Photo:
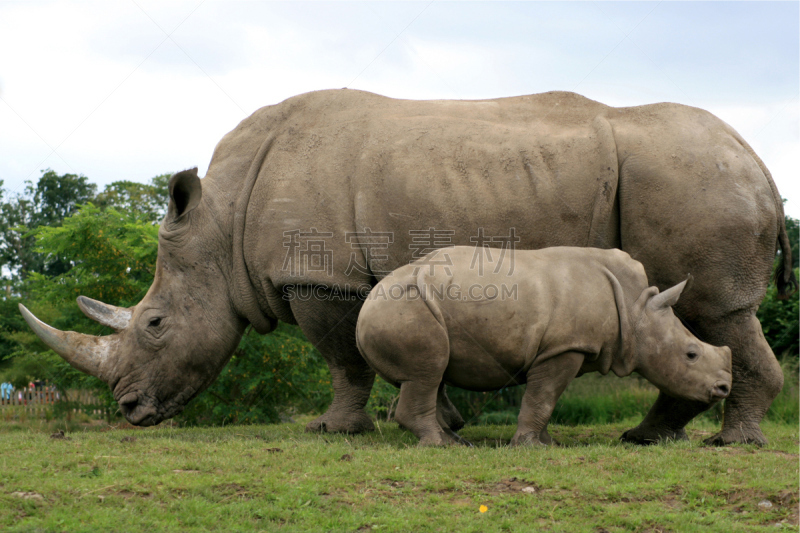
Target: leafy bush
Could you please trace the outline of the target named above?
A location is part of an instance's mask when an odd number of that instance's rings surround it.
[[[800,358],[800,346],[798,342],[800,335],[800,293],[796,293],[788,299],[782,300],[777,298],[777,290],[774,284],[770,284],[766,295],[756,314],[761,323],[766,338],[777,357],[787,356],[796,359]],[[800,270],[795,269],[796,276],[800,276]]]
[[[190,425],[214,425],[277,422],[296,413],[322,412],[332,399],[332,392],[329,373],[320,353],[307,341],[298,327],[281,323],[277,330],[262,337],[251,330],[244,336],[237,349],[217,380],[204,392],[191,402],[185,411],[178,417],[178,421]]]

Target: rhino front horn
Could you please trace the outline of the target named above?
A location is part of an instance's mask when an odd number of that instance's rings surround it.
[[[126,329],[130,322],[133,313],[131,309],[112,306],[96,300],[83,296],[78,296],[77,301],[80,308],[86,316],[104,325],[119,331]]]
[[[108,369],[108,361],[111,350],[116,340],[113,336],[99,337],[72,332],[64,332],[51,327],[38,319],[23,305],[19,303],[19,309],[29,326],[44,343],[68,362],[72,366],[78,370],[96,377],[107,383],[109,382]]]

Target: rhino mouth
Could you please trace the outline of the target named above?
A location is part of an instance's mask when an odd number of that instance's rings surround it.
[[[189,401],[196,396],[199,390],[190,387],[169,401],[161,401],[146,394],[138,391],[126,393],[117,399],[121,412],[129,423],[138,426],[147,427],[156,425],[181,413]]]
[[[125,417],[131,424],[139,426],[150,426],[158,424],[163,419],[159,415],[158,409],[155,402],[145,396],[133,392],[123,395],[118,401],[120,410]]]
[[[719,381],[715,383],[710,392],[710,399],[709,403],[714,403],[727,398],[730,392],[730,382]]]

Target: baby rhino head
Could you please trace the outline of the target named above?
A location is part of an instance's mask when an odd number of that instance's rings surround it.
[[[731,365],[731,350],[726,346],[716,347],[701,341],[691,333],[675,315],[672,308],[677,302],[687,282],[685,281],[660,293],[656,287],[650,287],[643,292],[634,306],[634,331],[637,371],[662,391],[673,396],[712,404],[727,397],[730,392],[732,382]]]

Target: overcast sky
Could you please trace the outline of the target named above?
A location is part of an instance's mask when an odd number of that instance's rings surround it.
[[[706,108],[736,128],[761,156],[771,170],[792,216],[800,218],[800,11],[798,2],[513,2],[296,3],[191,1],[185,2],[132,1],[64,2],[0,0],[0,177],[9,191],[22,190],[24,180],[36,180],[43,169],[83,174],[101,186],[120,179],[145,181],[155,175],[199,165],[202,176],[218,140],[255,109],[313,89],[352,87],[398,98],[490,98],[559,90],[571,90],[611,105],[624,106],[670,101]]]

